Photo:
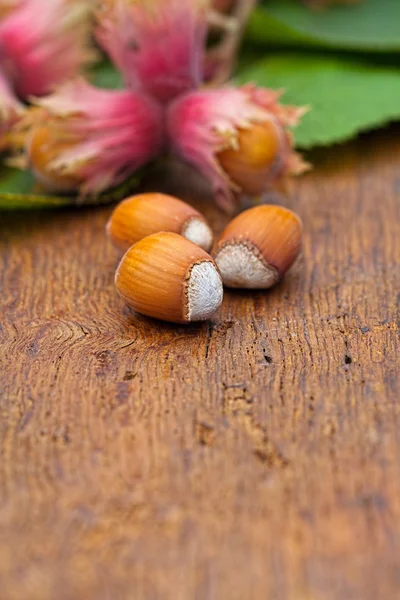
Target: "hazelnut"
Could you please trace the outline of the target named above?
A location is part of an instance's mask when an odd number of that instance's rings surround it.
[[[230,222],[219,239],[214,255],[216,263],[220,271],[224,284],[229,287],[237,288],[260,289],[271,287],[282,277],[296,259],[300,251],[302,235],[302,224],[300,218],[293,212],[280,206],[270,205],[261,205],[245,211]]]
[[[222,303],[223,295],[222,280],[213,259],[202,248],[178,234],[169,232],[162,232],[145,237],[126,252],[116,272],[115,283],[118,292],[134,310],[145,315],[170,322],[181,323],[206,320],[216,312]]]
[[[131,246],[146,236],[162,231],[178,233],[205,249],[209,251],[213,242],[213,234],[205,219],[198,211],[188,204],[174,197],[159,193],[147,193],[130,197],[121,202],[115,209],[109,220],[106,228],[109,237],[116,247],[125,252]]]

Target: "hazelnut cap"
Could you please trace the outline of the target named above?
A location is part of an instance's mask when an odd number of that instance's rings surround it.
[[[245,211],[230,222],[219,238],[214,255],[224,283],[227,287],[240,287],[252,289],[261,289],[270,287],[276,283],[290,267],[300,252],[302,235],[302,224],[300,218],[293,212],[278,205],[261,205]]]

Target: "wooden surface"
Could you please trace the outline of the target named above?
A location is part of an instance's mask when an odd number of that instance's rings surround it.
[[[227,293],[222,310],[212,323],[184,328],[136,317],[124,307],[114,292],[113,279],[116,258],[103,233],[110,208],[1,215],[1,290],[0,517],[0,600],[250,600],[394,600],[400,597],[400,426],[399,383],[400,317],[400,129],[394,128],[364,137],[357,143],[317,155],[316,171],[299,181],[289,205],[300,213],[305,223],[304,256],[281,285],[267,293]],[[214,225],[221,228],[224,219],[209,208]]]

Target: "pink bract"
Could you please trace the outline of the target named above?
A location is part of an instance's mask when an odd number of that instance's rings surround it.
[[[130,91],[112,91],[95,88],[82,80],[77,80],[63,87],[55,94],[37,101],[39,108],[32,111],[30,126],[34,132],[36,126],[44,126],[50,129],[54,143],[54,158],[49,166],[51,172],[79,180],[81,195],[97,194],[124,181],[127,177],[159,153],[164,142],[163,117],[161,107],[152,99],[142,94]],[[61,151],[57,151],[57,144],[66,145]]]
[[[206,2],[202,0],[149,0],[140,2],[136,0],[108,0],[99,15],[98,40],[111,57],[124,76],[126,82],[131,88],[145,91],[164,103],[170,101],[186,91],[197,88],[201,84],[207,31]]]
[[[52,0],[48,2],[41,0],[17,0],[14,6],[0,22],[0,63],[21,98],[27,98],[31,95],[40,96],[53,91],[55,87],[76,76],[81,68],[90,58],[90,53],[87,48],[89,37],[90,13],[90,3],[86,0]]]
[[[236,195],[242,192],[246,194],[246,190],[241,190],[230,178],[218,161],[218,153],[228,149],[237,149],[240,130],[251,128],[253,124],[271,121],[276,126],[280,139],[280,152],[275,164],[265,178],[265,192],[285,176],[302,172],[307,166],[293,150],[292,138],[287,128],[295,125],[307,109],[284,106],[278,103],[281,92],[259,88],[252,85],[248,85],[240,88],[228,87],[217,89],[201,90],[188,93],[171,104],[167,114],[167,133],[170,147],[181,158],[193,165],[211,182],[218,204],[228,211],[234,206]]]

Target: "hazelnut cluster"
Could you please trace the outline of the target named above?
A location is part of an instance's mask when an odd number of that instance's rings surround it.
[[[292,211],[277,205],[260,205],[244,211],[231,221],[214,244],[212,229],[202,215],[191,206],[174,197],[157,193],[147,193],[127,198],[116,207],[106,227],[107,234],[118,250],[125,253],[116,271],[115,282],[117,291],[134,310],[144,315],[166,321],[177,323],[186,323],[207,320],[220,308],[223,298],[223,285],[233,288],[256,289],[266,289],[277,283],[294,262],[301,250],[302,226],[300,218]]]
[[[240,35],[255,0],[236,0],[228,17],[214,11],[210,0],[51,0],[51,10],[41,11],[43,0],[6,0],[8,7],[4,17],[0,17],[0,147],[12,151],[12,165],[31,171],[44,191],[75,196],[78,203],[95,200],[132,177],[145,166],[168,153],[195,168],[210,184],[217,204],[226,211],[235,212],[242,197],[259,197],[275,188],[281,190],[292,178],[310,167],[295,150],[292,131],[308,108],[283,105],[280,101],[281,92],[253,85],[226,84],[231,69],[226,70],[228,55],[236,55]],[[122,77],[123,89],[105,89],[87,80],[80,69],[94,58],[88,43],[88,31],[92,29],[97,42]],[[229,25],[225,41],[216,48],[207,43],[215,12]],[[28,106],[19,100],[29,100]]]

